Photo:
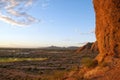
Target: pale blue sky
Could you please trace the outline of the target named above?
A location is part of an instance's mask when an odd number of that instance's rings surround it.
[[[95,41],[95,37],[94,33],[91,33],[94,31],[95,23],[95,18],[94,11],[92,3],[92,0],[46,0],[46,2],[43,2],[39,0],[37,2],[30,7],[27,11],[27,13],[31,15],[37,19],[41,21],[40,22],[36,22],[28,26],[17,26],[9,24],[3,21],[0,21],[0,47],[42,47],[54,45],[55,46],[79,46],[83,45],[81,43],[91,42]]]

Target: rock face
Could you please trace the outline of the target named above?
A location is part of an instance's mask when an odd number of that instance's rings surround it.
[[[96,16],[96,36],[98,43],[98,47],[100,52],[98,56],[95,58],[99,61],[97,62],[101,62],[103,61],[108,57],[119,57],[120,53],[120,0],[93,0]]]

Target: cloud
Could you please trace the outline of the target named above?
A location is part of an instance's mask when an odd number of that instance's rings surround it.
[[[37,21],[37,19],[28,14],[27,13],[25,10],[26,9],[34,3],[34,0],[0,0],[0,20],[11,24],[13,25],[22,26],[29,25]]]
[[[12,19],[6,16],[2,15],[0,15],[0,20],[5,21],[3,22],[11,23],[9,24],[20,26],[20,25],[24,26],[28,24],[27,23],[19,22]]]
[[[42,5],[41,5],[43,9],[47,8],[49,5],[49,3],[42,3]]]
[[[25,5],[26,6],[28,6],[32,5],[33,1],[34,0],[28,0]]]
[[[51,0],[38,0],[37,2],[37,6],[38,4],[40,8],[43,9],[47,9],[49,7],[50,3]]]

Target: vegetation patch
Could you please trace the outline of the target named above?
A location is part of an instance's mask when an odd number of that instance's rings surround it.
[[[97,66],[98,64],[98,62],[97,61],[92,59],[88,57],[86,57],[81,60],[82,65],[88,68],[93,68]]]
[[[0,58],[0,62],[13,62],[26,61],[38,61],[47,60],[47,58]]]

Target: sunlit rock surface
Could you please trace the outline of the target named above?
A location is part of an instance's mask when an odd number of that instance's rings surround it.
[[[96,36],[98,43],[98,47],[100,52],[98,56],[95,58],[100,62],[101,62],[105,60],[105,59],[109,57],[109,58],[112,57],[119,57],[120,51],[120,0],[93,0],[96,16]]]

